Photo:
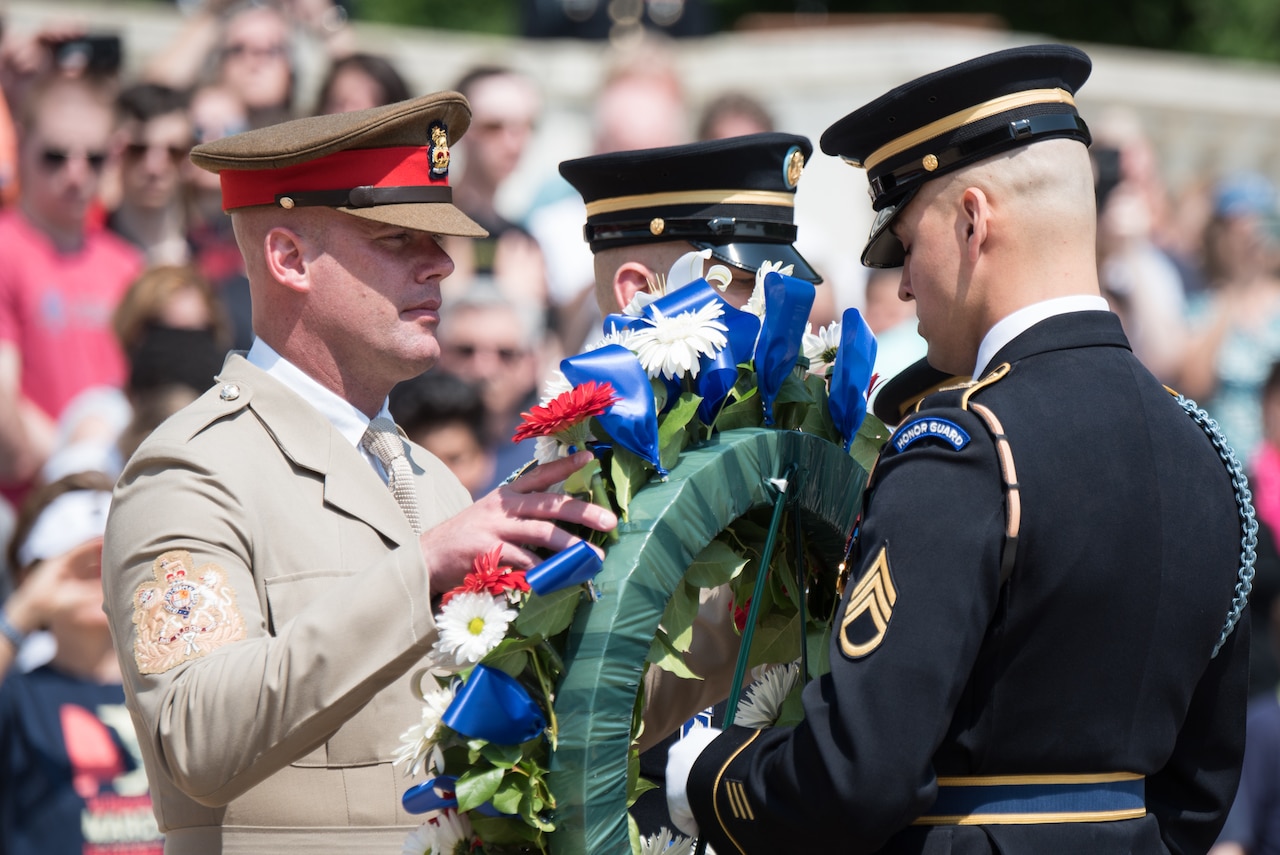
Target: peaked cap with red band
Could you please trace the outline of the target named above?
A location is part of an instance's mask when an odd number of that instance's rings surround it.
[[[448,180],[449,144],[461,137],[471,122],[467,99],[457,92],[442,92],[367,110],[298,119],[227,137],[197,146],[190,155],[194,165],[220,175],[225,211],[268,205],[285,209],[324,205],[364,218],[437,234],[482,237],[488,233],[454,206]]]

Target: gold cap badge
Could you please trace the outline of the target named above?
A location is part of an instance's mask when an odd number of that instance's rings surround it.
[[[791,150],[786,159],[785,168],[785,178],[788,188],[795,188],[800,179],[805,163],[805,158],[803,153],[797,146]]]

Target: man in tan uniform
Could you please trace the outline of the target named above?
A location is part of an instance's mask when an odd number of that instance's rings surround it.
[[[450,203],[448,144],[466,130],[470,110],[457,93],[442,93],[367,111],[303,119],[197,146],[192,161],[219,175],[250,280],[257,340],[247,355],[231,355],[213,389],[158,429],[135,454],[119,482],[108,525],[103,566],[105,601],[159,821],[169,853],[306,851],[310,853],[396,852],[415,821],[399,804],[406,780],[391,762],[401,734],[421,716],[407,679],[436,639],[432,600],[459,583],[475,556],[502,542],[504,561],[526,568],[536,562],[530,547],[561,550],[577,540],[555,524],[569,521],[605,531],[617,523],[608,511],[544,491],[590,459],[585,453],[540,468],[472,504],[467,493],[439,460],[385,428],[387,394],[395,383],[423,372],[436,360],[441,281],[453,270],[438,236],[484,234]]]

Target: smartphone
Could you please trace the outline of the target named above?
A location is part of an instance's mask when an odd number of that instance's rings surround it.
[[[100,34],[89,34],[57,43],[52,46],[55,64],[61,71],[100,75],[114,74],[119,71],[122,57],[120,36],[116,34],[104,33]]]

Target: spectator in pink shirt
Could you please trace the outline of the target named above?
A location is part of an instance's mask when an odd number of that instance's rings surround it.
[[[85,225],[110,148],[114,119],[110,94],[89,78],[50,77],[35,84],[18,112],[20,196],[17,208],[0,213],[0,480],[10,501],[18,500],[52,448],[55,421],[68,401],[85,388],[96,385],[122,385],[126,362],[111,328],[111,316],[123,293],[143,268],[139,252],[114,235]]]

